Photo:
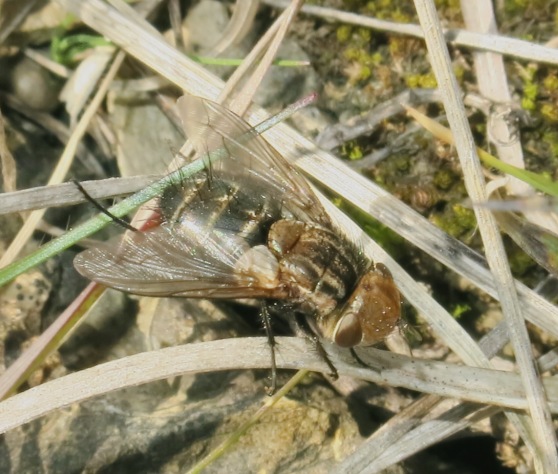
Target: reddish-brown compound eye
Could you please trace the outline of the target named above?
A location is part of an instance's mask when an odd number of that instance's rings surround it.
[[[360,344],[363,335],[360,323],[358,317],[353,313],[344,313],[340,319],[334,331],[334,342],[341,347],[345,347],[346,348],[355,346]]]
[[[359,307],[360,311],[357,312],[363,334],[361,345],[372,345],[382,340],[390,334],[395,328],[400,318],[401,308],[401,297],[389,271],[383,264],[377,264],[374,270],[370,271],[362,278],[354,292],[352,298],[357,299],[362,298],[362,303]]]
[[[345,305],[334,313],[323,319],[324,335],[329,336],[337,344],[342,347],[352,347],[358,345],[372,345],[382,340],[390,334],[396,326],[400,316],[400,295],[387,268],[382,264],[377,264],[374,268],[368,271],[360,280]]]
[[[331,340],[341,347],[370,346],[385,339],[396,327],[401,314],[401,297],[387,267],[380,263],[369,269],[361,278],[345,303],[331,312],[320,317],[316,322],[317,329],[322,336]]]

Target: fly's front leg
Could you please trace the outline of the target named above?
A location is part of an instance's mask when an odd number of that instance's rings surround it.
[[[370,369],[371,367],[363,361],[360,357],[356,352],[354,348],[350,348],[350,352],[354,360],[362,367]]]
[[[277,369],[276,364],[275,349],[276,343],[272,329],[270,316],[267,304],[267,302],[263,302],[261,309],[261,316],[264,327],[266,331],[268,342],[270,348],[271,360],[271,385],[267,390],[269,395],[271,395],[275,392],[277,383]]]
[[[336,380],[339,376],[336,368],[331,360],[319,338],[309,325],[307,319],[301,315],[297,315],[293,320],[295,327],[294,329],[296,333],[305,337],[313,343],[318,354],[327,365],[330,370],[329,376]]]
[[[339,379],[339,375],[337,370],[326,351],[318,336],[314,335],[307,336],[315,343],[316,350],[319,355],[328,366],[330,370],[329,376],[335,380]]]

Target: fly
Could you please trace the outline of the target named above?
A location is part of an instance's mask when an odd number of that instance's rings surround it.
[[[207,163],[203,170],[183,180],[179,189],[170,189],[159,198],[162,224],[143,232],[128,232],[122,237],[81,253],[75,259],[75,267],[84,276],[109,287],[134,294],[161,297],[175,296],[197,298],[255,298],[263,300],[262,313],[269,340],[273,342],[268,313],[305,319],[312,331],[342,347],[367,346],[383,340],[397,325],[400,315],[400,295],[389,271],[383,264],[372,262],[337,230],[306,180],[244,120],[220,105],[194,96],[187,95],[180,98],[177,104],[186,134],[193,144],[198,156],[207,156],[211,151],[221,150],[221,159]],[[272,378],[275,374],[272,343]]]

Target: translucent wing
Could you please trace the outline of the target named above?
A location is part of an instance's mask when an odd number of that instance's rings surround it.
[[[273,222],[284,217],[331,226],[328,216],[302,176],[297,172],[260,136],[243,120],[217,104],[186,95],[178,103],[186,132],[200,155],[221,149],[220,159],[208,163],[202,172],[183,180],[180,191],[168,193],[161,198],[161,206],[170,207],[172,211],[164,213],[165,223],[145,232],[128,232],[125,237],[85,251],[76,257],[75,265],[79,272],[88,278],[114,288],[131,293],[153,296],[174,296],[224,298],[258,297],[283,298],[288,296],[279,284],[277,260],[266,246],[266,231]]]
[[[133,232],[95,248],[84,251],[75,258],[74,263],[79,272],[85,277],[121,291],[150,296],[178,296],[216,298],[232,298],[257,297],[280,298],[284,296],[277,284],[277,260],[267,249],[260,246],[251,249],[244,239],[226,232],[209,231],[193,226],[171,226],[165,224],[145,232]]]
[[[178,100],[177,104],[185,132],[199,155],[205,155],[216,150],[225,150],[224,157],[208,165],[212,176],[219,177],[226,176],[244,188],[257,185],[262,201],[280,203],[285,215],[301,221],[318,223],[327,227],[331,226],[329,217],[303,176],[296,170],[244,120],[219,104],[190,95],[184,95]]]

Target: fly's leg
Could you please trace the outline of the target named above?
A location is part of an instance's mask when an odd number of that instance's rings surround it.
[[[270,349],[271,359],[271,386],[267,390],[270,397],[275,392],[277,383],[277,369],[276,364],[275,349],[276,343],[271,325],[271,321],[267,303],[264,302],[262,305],[261,312],[262,321],[266,332]]]
[[[329,376],[333,379],[336,380],[340,377],[337,370],[323,346],[320,339],[315,335],[310,336],[310,338],[314,343],[318,354],[322,359],[328,366],[330,370]]]
[[[357,353],[354,348],[350,348],[350,352],[354,360],[362,367],[375,372],[379,374],[379,369],[365,362]]]
[[[296,333],[305,337],[313,343],[318,354],[327,365],[330,370],[329,376],[335,380],[339,377],[337,370],[323,346],[319,338],[309,325],[307,319],[304,317],[297,315],[293,320],[295,328],[294,329]]]
[[[74,178],[72,181],[85,198],[101,212],[111,218],[115,222],[123,227],[128,230],[136,232],[138,229],[134,227],[127,222],[120,218],[114,215],[109,211],[87,192],[79,181]]]
[[[368,369],[372,368],[362,360],[358,355],[354,349],[355,348],[350,348],[350,352],[355,361],[361,366],[365,368],[370,368]]]

